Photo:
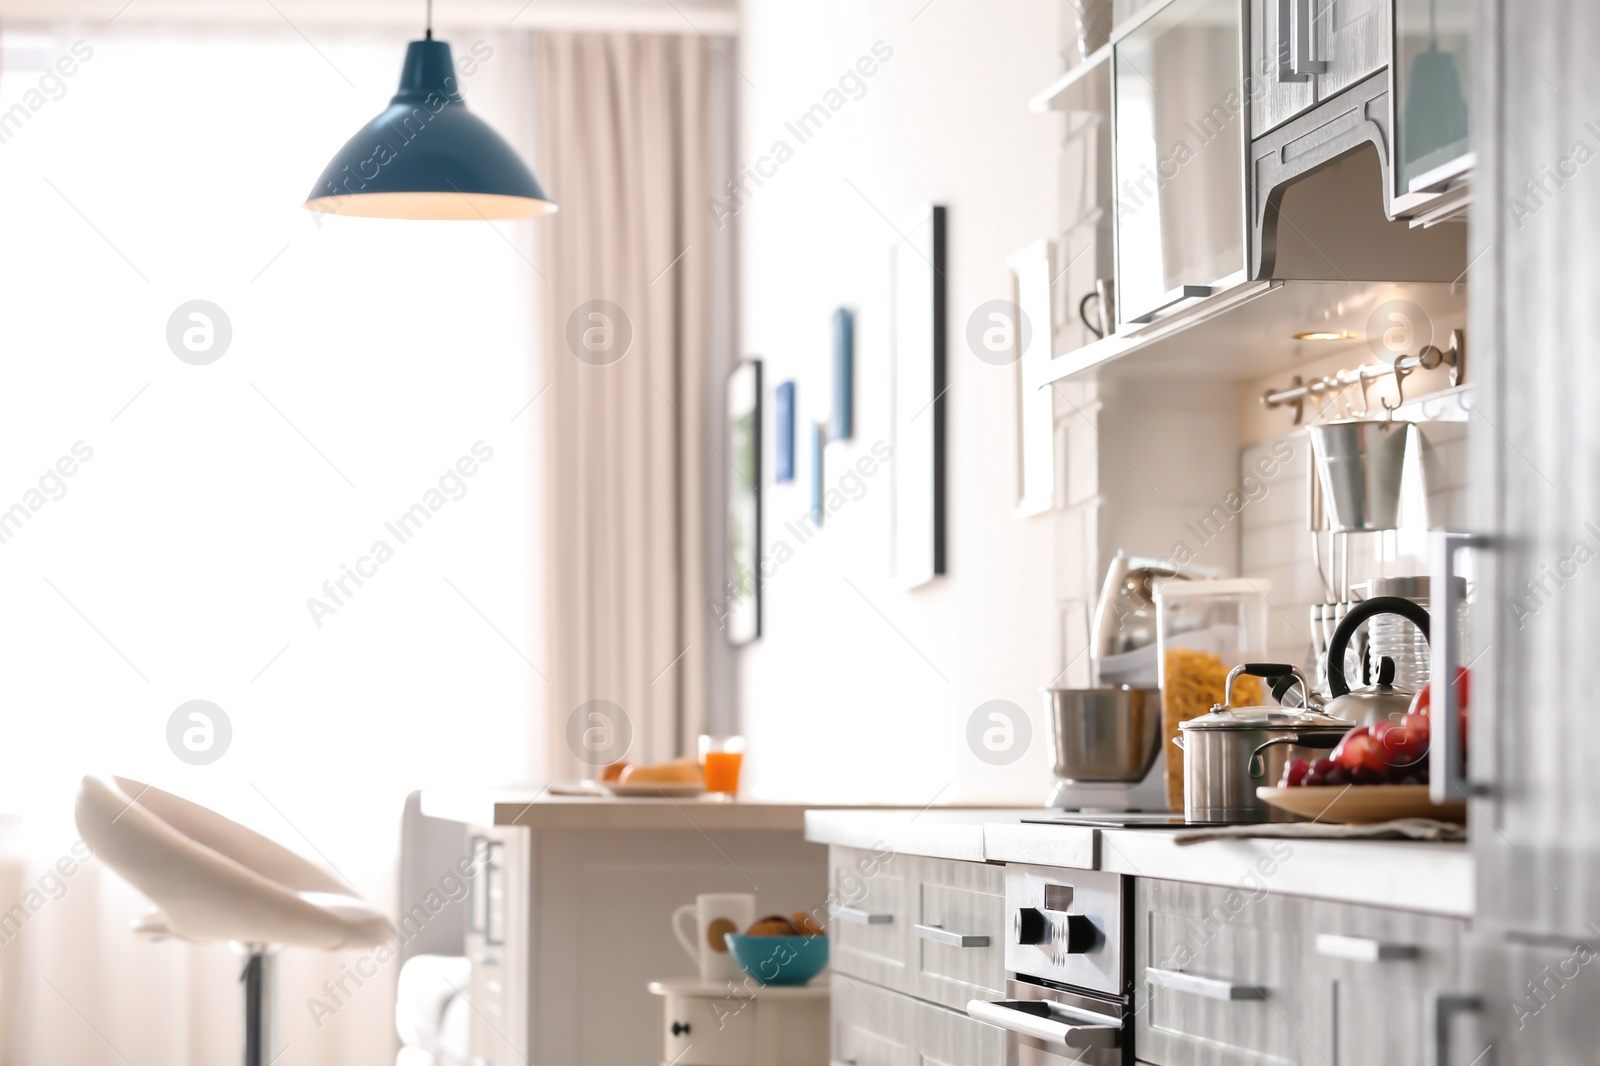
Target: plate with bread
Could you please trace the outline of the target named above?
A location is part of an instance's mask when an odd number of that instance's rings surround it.
[[[703,794],[706,790],[703,776],[697,760],[692,757],[659,764],[640,766],[619,766],[615,778],[604,778],[598,782],[600,788],[612,796],[624,798],[691,798]],[[606,767],[607,772],[613,771],[613,767]]]

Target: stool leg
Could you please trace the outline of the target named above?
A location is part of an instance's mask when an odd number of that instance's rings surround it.
[[[269,950],[252,945],[241,978],[245,994],[245,1037],[244,1060],[245,1066],[270,1066],[275,1058],[276,956]]]

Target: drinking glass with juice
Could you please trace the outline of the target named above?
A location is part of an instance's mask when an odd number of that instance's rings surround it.
[[[737,736],[702,735],[699,739],[699,753],[707,791],[720,797],[731,799],[738,791],[744,744],[744,737]]]

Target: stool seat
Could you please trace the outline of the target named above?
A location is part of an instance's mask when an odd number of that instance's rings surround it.
[[[375,945],[393,939],[389,921],[321,867],[257,833],[192,802],[132,779],[112,776],[87,776],[82,781],[75,808],[76,827],[99,858],[147,897],[157,908],[134,926],[143,935],[200,941],[232,941],[259,946],[295,946],[331,950]]]

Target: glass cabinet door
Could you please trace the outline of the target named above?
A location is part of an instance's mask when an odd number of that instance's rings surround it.
[[[1411,186],[1419,177],[1442,180],[1460,172],[1470,151],[1470,119],[1468,99],[1471,56],[1470,44],[1477,15],[1472,0],[1395,0],[1395,113],[1394,196],[1429,190]]]
[[[1175,0],[1116,44],[1114,51],[1118,321],[1140,322],[1243,277],[1247,266],[1246,149],[1249,119],[1247,100],[1242,90],[1244,4],[1239,0]]]

